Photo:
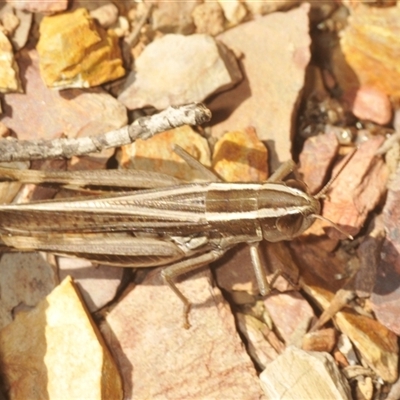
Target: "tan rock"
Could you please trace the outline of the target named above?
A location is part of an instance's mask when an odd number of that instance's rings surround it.
[[[1,279],[0,284],[2,316],[6,318],[0,320],[0,330],[12,321],[12,313],[14,308],[22,304],[27,307],[33,307],[54,289],[58,282],[58,278],[53,268],[40,253],[9,253],[3,254],[0,261]]]
[[[95,24],[85,9],[81,8],[74,11],[43,18],[40,25],[40,38],[37,47],[40,58],[40,68],[43,79],[49,87],[66,88],[79,88],[96,86],[108,81],[116,79],[124,75],[125,71],[122,65],[121,53],[118,44],[117,36],[110,32],[106,32]],[[76,40],[79,36],[80,40]]]
[[[237,333],[230,309],[217,288],[210,285],[210,271],[198,273],[181,282],[178,286],[193,304],[189,319],[192,326],[186,331],[182,326],[182,303],[168,286],[163,285],[158,269],[150,273],[140,285],[129,287],[115,308],[110,311],[102,328],[103,332],[111,350],[116,358],[123,376],[125,397],[133,399],[165,399],[166,393],[168,398],[183,399],[230,399],[235,398],[260,399],[261,391],[254,367]]]
[[[219,3],[215,2],[205,2],[196,6],[192,13],[193,20],[196,27],[196,33],[202,33],[210,35],[215,36],[224,31],[225,27],[225,19],[223,11]]]
[[[159,172],[173,176],[180,179],[191,181],[205,178],[198,171],[194,170],[181,158],[173,152],[173,145],[177,144],[199,161],[205,166],[210,166],[210,150],[206,139],[197,134],[190,126],[184,126],[159,134],[147,140],[138,140],[131,145],[124,146],[118,156],[119,161],[121,166],[134,169]]]
[[[273,362],[269,364],[265,370],[261,373],[260,378],[262,387],[267,398],[276,399],[276,398],[293,399],[335,399],[340,400],[344,399],[348,400],[352,399],[350,387],[344,377],[340,372],[331,356],[327,353],[313,352],[307,352],[290,346],[286,351]]]
[[[224,14],[229,26],[233,26],[237,25],[243,21],[246,17],[247,13],[247,8],[243,3],[238,0],[217,0],[223,10]]]
[[[2,122],[16,134],[20,140],[35,139],[41,138],[48,139],[58,137],[62,134],[68,137],[74,137],[88,135],[94,135],[124,126],[127,122],[126,108],[114,98],[101,88],[95,88],[83,90],[77,89],[66,90],[61,92],[47,88],[40,76],[37,51],[33,50],[28,51],[24,49],[20,52],[18,60],[21,72],[26,81],[25,94],[8,93],[4,95],[4,101],[7,106],[3,115]]]
[[[261,182],[266,180],[268,176],[268,168],[267,159],[268,153],[266,148],[258,138],[254,129],[249,128],[244,131],[235,131],[227,133],[215,144],[213,155],[213,169],[225,182]]]
[[[116,5],[114,3],[110,2],[103,5],[99,7],[94,10],[90,11],[90,16],[98,21],[101,26],[106,29],[116,22],[118,18],[118,9]]]
[[[97,399],[101,398],[114,399],[122,399],[121,379],[114,362],[97,329],[82,303],[79,295],[70,278],[66,279],[32,311],[17,315],[15,321],[0,332],[0,365],[3,382],[9,399],[32,398],[32,392],[39,398],[66,399]]]
[[[128,78],[125,86],[118,99],[130,109],[142,108],[146,106],[152,106],[158,109],[163,109],[171,105],[182,104],[192,102],[200,102],[213,93],[227,89],[236,84],[242,77],[233,53],[220,43],[209,36],[202,34],[196,34],[188,36],[169,34],[149,44],[135,61],[135,69]]]
[[[158,30],[164,33],[174,33],[186,35],[189,35],[193,33],[195,28],[191,14],[196,6],[200,1],[198,0],[186,2],[180,2],[157,0],[156,5],[152,13],[152,26],[154,30]]]
[[[305,70],[310,58],[310,38],[308,34],[308,17],[309,5],[305,5],[285,13],[276,13],[242,24],[219,35],[218,38],[229,47],[243,53],[242,65],[246,78],[233,89],[220,94],[207,103],[213,114],[212,136],[220,137],[226,131],[240,130],[250,126],[254,127],[260,140],[265,141],[269,144],[270,156],[270,165],[273,171],[278,167],[280,161],[285,161],[291,158],[291,137],[294,133],[296,126],[294,122],[301,89],[304,83]],[[282,51],[283,47],[288,51]]]
[[[19,75],[19,71],[18,66],[15,60],[12,46],[8,39],[3,32],[0,31],[0,92],[4,93],[13,92],[22,92],[21,85]]]

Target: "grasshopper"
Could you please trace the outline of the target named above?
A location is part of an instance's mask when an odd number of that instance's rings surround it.
[[[319,216],[321,208],[319,200],[327,190],[327,186],[314,196],[308,194],[299,181],[286,182],[282,181],[295,167],[293,160],[282,165],[265,183],[226,183],[214,178],[214,182],[183,183],[159,174],[139,173],[147,183],[139,183],[145,187],[152,187],[152,180],[157,187],[165,179],[166,186],[63,200],[55,200],[0,206],[0,244],[16,251],[46,251],[61,255],[84,257],[92,261],[127,267],[146,267],[165,266],[161,273],[163,280],[182,301],[186,328],[190,326],[188,319],[191,303],[177,287],[174,280],[181,275],[217,260],[230,249],[240,243],[247,243],[250,247],[251,260],[261,295],[269,294],[270,288],[258,250],[258,244],[263,240],[274,242],[292,239],[302,234]],[[8,179],[18,179],[35,183],[46,182],[82,184],[89,179],[94,184],[113,183],[125,187],[129,171],[103,171],[97,175],[90,171],[84,176],[56,173],[39,176],[32,171],[14,173],[0,168],[0,173]],[[177,153],[192,165],[200,168],[190,156],[181,151]],[[208,178],[213,179],[208,170]],[[122,175],[126,179],[121,183]]]

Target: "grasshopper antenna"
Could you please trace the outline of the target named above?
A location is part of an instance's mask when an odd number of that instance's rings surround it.
[[[320,199],[324,197],[330,188],[332,184],[337,178],[353,157],[356,152],[359,149],[355,148],[348,156],[339,170],[327,183],[314,197],[317,199]],[[332,221],[320,215],[314,213],[313,218],[321,220],[327,222],[339,232],[346,236],[348,239],[353,240],[353,236],[349,234],[342,229],[336,224]]]
[[[348,239],[353,240],[354,238],[353,236],[349,234],[339,227],[339,226],[329,219],[317,214],[310,215],[316,219],[318,219],[324,221],[328,223],[339,232],[346,236]]]

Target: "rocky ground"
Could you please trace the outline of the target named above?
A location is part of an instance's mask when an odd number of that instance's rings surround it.
[[[270,294],[260,297],[248,245],[238,246],[214,264],[182,278],[178,286],[193,304],[188,331],[182,327],[182,303],[160,277],[160,269],[124,268],[41,252],[5,252],[0,259],[0,364],[3,394],[11,399],[29,398],[182,399],[245,399],[274,398],[400,399],[398,376],[398,336],[400,332],[400,248],[398,200],[400,194],[398,105],[400,92],[398,67],[400,11],[397,1],[335,1],[304,3],[297,1],[136,2],[132,1],[9,1],[0,5],[0,132],[4,140],[35,141],[94,136],[119,129],[144,116],[150,116],[171,106],[202,101],[212,113],[212,119],[201,126],[182,126],[135,143],[79,157],[44,160],[34,159],[1,164],[7,167],[45,171],[103,170],[114,168],[161,172],[183,181],[198,181],[202,176],[172,150],[176,143],[227,182],[262,182],[285,161],[293,158],[299,165],[292,178],[305,182],[311,194],[317,194],[332,177],[336,177],[323,199],[322,220],[318,220],[302,236],[291,241],[259,244],[270,280],[274,271],[282,271]],[[77,196],[75,190],[3,181],[0,185],[1,204]]]

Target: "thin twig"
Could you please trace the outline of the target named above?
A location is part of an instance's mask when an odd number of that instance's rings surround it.
[[[95,152],[99,152],[106,148],[117,147],[132,143],[139,138],[143,139],[147,139],[158,133],[184,125],[201,125],[211,119],[211,112],[202,104],[191,103],[191,104],[176,107],[172,106],[161,112],[151,116],[139,118],[130,125],[96,136],[77,138],[72,139],[64,138],[49,140],[23,141],[19,141],[15,139],[6,139],[0,140],[0,162],[23,161],[27,161],[52,158],[69,158]]]

